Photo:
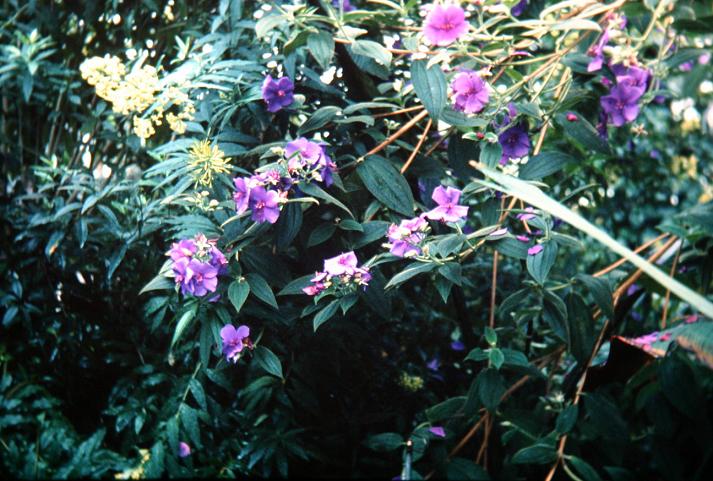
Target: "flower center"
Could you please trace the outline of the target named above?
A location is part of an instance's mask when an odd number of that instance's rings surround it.
[[[279,97],[283,97],[285,96],[285,92],[282,90],[278,90],[277,94]]]
[[[263,209],[265,206],[265,202],[263,201],[258,201],[256,204],[256,208],[259,209]]]

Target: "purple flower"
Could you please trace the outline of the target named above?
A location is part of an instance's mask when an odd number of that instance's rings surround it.
[[[331,5],[337,9],[341,7],[343,12],[350,12],[356,9],[355,7],[351,5],[350,0],[332,0]]]
[[[285,148],[285,156],[288,160],[288,167],[291,169],[298,169],[304,167],[306,162],[307,165],[315,165],[319,162],[324,153],[323,148],[317,143],[310,141],[303,137],[297,139],[288,143]]]
[[[538,254],[543,251],[544,247],[540,244],[536,244],[528,249],[528,255],[533,256],[537,255]]]
[[[608,29],[604,31],[596,44],[590,48],[588,54],[593,57],[588,65],[587,70],[589,72],[599,71],[602,67],[604,58],[603,53],[604,46],[608,43],[609,37],[609,31]]]
[[[242,325],[236,329],[233,325],[227,324],[221,329],[220,333],[222,340],[222,351],[228,361],[237,362],[245,345],[249,345],[249,339],[250,331],[249,327]]]
[[[623,86],[628,87],[633,91],[637,91],[639,97],[645,93],[649,81],[651,77],[650,71],[646,69],[633,66],[629,67],[625,67],[622,65],[618,64],[612,66],[611,69],[615,74],[617,82],[617,86]]]
[[[459,340],[455,340],[457,341],[452,341],[450,345],[452,350],[457,351],[462,351],[465,349],[465,345]]]
[[[444,437],[446,436],[444,428],[440,426],[434,426],[430,428],[429,427],[429,431],[436,436],[440,437]]]
[[[191,455],[191,450],[190,446],[186,443],[182,441],[179,444],[178,455],[179,457],[184,458]]]
[[[489,98],[488,90],[485,83],[479,75],[472,71],[465,71],[456,75],[451,84],[453,90],[455,95],[454,109],[470,114],[480,112],[488,102]]]
[[[276,80],[269,75],[265,77],[262,86],[262,98],[267,104],[268,111],[274,113],[292,104],[294,100],[294,83],[287,77],[282,77]]]
[[[534,209],[531,207],[526,207],[525,212],[517,214],[517,219],[524,221],[526,221],[535,218]]]
[[[521,0],[518,4],[514,5],[511,9],[511,14],[516,17],[520,16],[524,11],[527,7],[529,3],[529,0]]]
[[[425,214],[426,217],[432,220],[438,220],[446,222],[457,222],[466,216],[468,212],[468,206],[457,205],[461,194],[460,190],[450,187],[437,186],[434,190],[431,198],[435,201],[438,206]]]
[[[324,260],[324,272],[330,276],[338,276],[344,274],[353,274],[356,272],[357,260],[355,253],[350,251],[329,259]]]
[[[228,261],[220,250],[214,246],[210,250],[210,258],[209,262],[212,266],[218,270],[218,275],[227,273],[227,267]]]
[[[439,358],[434,358],[426,364],[427,368],[432,371],[438,371],[440,367],[440,363],[438,359]]]
[[[387,236],[392,245],[389,251],[394,255],[400,257],[408,257],[421,254],[421,249],[419,245],[425,237],[424,231],[429,226],[423,215],[412,219],[402,220],[399,225],[391,224],[387,232]]]
[[[167,254],[170,256],[173,261],[177,261],[183,258],[190,259],[197,251],[197,247],[195,243],[192,239],[183,239],[177,243],[173,243],[171,248]]]
[[[495,230],[488,234],[488,237],[500,237],[505,235],[508,233],[508,229],[506,228],[501,228],[496,230]]]
[[[504,166],[511,158],[519,158],[528,155],[530,147],[530,141],[526,127],[521,123],[507,129],[499,135],[498,140],[502,148],[502,157],[500,163]]]
[[[687,62],[685,62],[679,65],[679,70],[682,72],[689,72],[692,70],[693,66],[693,62],[689,61]]]
[[[232,195],[236,205],[236,210],[238,214],[242,214],[248,209],[250,196],[251,187],[254,183],[251,178],[243,177],[238,178],[234,178],[235,193]]]
[[[267,190],[259,186],[252,189],[250,196],[250,208],[252,211],[252,220],[258,223],[268,222],[273,225],[278,219],[280,212],[278,201],[280,195],[275,191],[271,190]]]
[[[208,262],[203,262],[194,258],[189,261],[185,268],[183,279],[181,286],[183,294],[189,293],[197,297],[201,297],[205,295],[209,292],[215,292],[217,285],[217,277],[219,273],[219,269],[215,267]]]
[[[623,85],[618,85],[612,88],[609,95],[601,97],[600,102],[603,109],[615,127],[619,127],[636,119],[639,112],[639,106],[637,101],[641,94],[639,89],[635,87],[630,87]]]
[[[460,6],[454,5],[444,5],[437,4],[432,6],[431,10],[426,18],[423,30],[424,35],[430,44],[440,46],[445,46],[449,45],[468,32],[469,25],[465,19],[465,12]]]
[[[516,238],[519,241],[525,243],[529,243],[530,239],[527,235],[517,235]]]

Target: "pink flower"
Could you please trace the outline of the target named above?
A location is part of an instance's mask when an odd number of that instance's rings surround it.
[[[429,427],[429,431],[436,436],[440,437],[444,437],[446,436],[444,428],[440,426],[434,426],[430,428]]]
[[[487,86],[480,76],[474,72],[470,71],[465,71],[456,75],[451,84],[455,97],[455,101],[454,105],[455,109],[470,114],[480,112],[488,102],[489,96]]]
[[[330,276],[336,276],[344,274],[354,274],[357,266],[357,259],[354,251],[349,251],[351,252],[344,253],[332,258],[324,260],[324,272]]]
[[[432,199],[439,205],[424,215],[431,220],[440,220],[446,222],[457,222],[466,216],[468,212],[468,206],[457,205],[461,194],[460,190],[450,187],[437,186],[432,193]]]
[[[178,456],[182,458],[184,458],[191,455],[191,450],[190,446],[186,443],[182,441],[179,444],[179,449]]]
[[[538,254],[543,251],[544,247],[540,244],[536,244],[528,249],[528,255],[533,256],[537,255]]]
[[[445,46],[449,45],[468,32],[469,25],[465,19],[465,12],[460,6],[452,5],[433,5],[431,10],[426,19],[423,29],[424,35],[430,44],[440,46]]]

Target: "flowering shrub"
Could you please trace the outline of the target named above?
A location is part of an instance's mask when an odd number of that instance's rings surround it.
[[[316,476],[475,479],[694,479],[711,470],[713,226],[710,152],[713,147],[712,19],[705,5],[657,1],[438,1],[170,2],[135,4],[3,6],[0,149],[3,156],[2,248],[0,421],[4,471],[19,477]]]

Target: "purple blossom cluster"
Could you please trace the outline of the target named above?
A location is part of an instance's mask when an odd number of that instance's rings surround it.
[[[180,288],[183,295],[190,294],[197,297],[205,296],[208,292],[216,292],[218,281],[218,276],[227,272],[227,261],[224,255],[215,245],[216,240],[209,240],[202,234],[198,234],[192,239],[185,239],[173,244],[171,249],[166,253],[173,261],[172,269],[176,284]]]
[[[294,186],[301,181],[308,182],[314,181],[321,182],[329,187],[333,182],[333,175],[338,169],[327,153],[324,146],[301,137],[287,144],[285,150],[286,176],[279,169],[273,169],[247,177],[234,178],[234,184],[235,190],[233,196],[238,214],[242,214],[249,209],[251,213],[251,219],[258,223],[266,222],[273,224],[278,220],[280,213],[280,205],[285,202]]]
[[[304,293],[311,296],[318,296],[329,293],[339,294],[343,294],[354,291],[359,286],[366,287],[371,279],[371,275],[367,267],[359,267],[357,258],[354,252],[350,251],[328,259],[324,259],[323,271],[317,272],[311,280],[311,284],[303,289]]]
[[[444,222],[458,222],[467,216],[468,206],[458,204],[462,191],[451,187],[437,186],[431,196],[437,206],[415,218],[402,220],[398,225],[390,224],[386,235],[389,241],[385,246],[389,247],[391,253],[398,257],[410,257],[422,254],[422,245],[430,226],[426,219]]]
[[[423,28],[423,33],[426,39],[431,45],[440,46],[448,46],[460,38],[468,32],[469,25],[465,18],[465,12],[460,6],[451,4],[447,5],[435,4],[430,6],[430,10],[425,20]]]
[[[638,102],[646,91],[651,75],[648,69],[632,66],[627,67],[619,64],[609,66],[616,77],[616,84],[611,87],[608,95],[601,97],[600,101],[602,108],[608,119],[614,126],[620,127],[635,120],[638,115],[640,107]]]
[[[457,74],[452,81],[451,85],[454,95],[454,109],[468,114],[477,113],[483,110],[489,99],[488,87],[482,78],[474,71],[466,70]]]

